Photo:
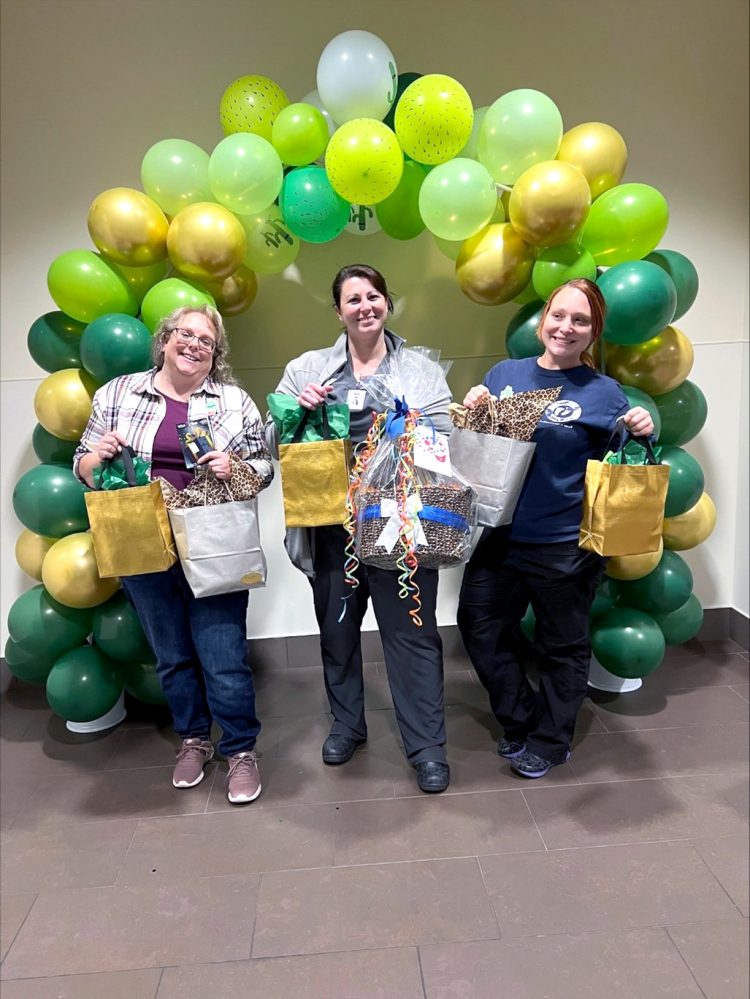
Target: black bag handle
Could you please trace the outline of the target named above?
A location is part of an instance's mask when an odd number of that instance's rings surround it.
[[[292,439],[292,443],[300,443],[308,421],[314,410],[306,409],[300,421]],[[322,419],[323,439],[328,440],[333,439],[328,420],[327,408],[324,404],[321,408]]]
[[[610,445],[615,436],[619,435],[620,441],[619,445],[620,457],[620,464],[625,465],[626,463],[624,451],[628,442],[632,440],[639,444],[645,451],[647,460],[646,464],[653,465],[659,465],[661,464],[655,456],[651,442],[648,436],[639,436],[632,434],[625,424],[622,416],[616,422],[616,426],[610,438]]]
[[[103,461],[101,465],[105,467],[110,467],[115,460],[120,459],[122,460],[128,487],[136,487],[136,479],[133,461],[135,454],[133,448],[129,445],[124,445],[119,454]],[[102,490],[101,483],[97,489]]]

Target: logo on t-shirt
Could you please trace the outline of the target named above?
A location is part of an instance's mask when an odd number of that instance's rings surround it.
[[[581,406],[577,402],[570,400],[559,400],[549,405],[545,411],[545,418],[554,423],[559,424],[572,422],[578,420],[582,414]]]

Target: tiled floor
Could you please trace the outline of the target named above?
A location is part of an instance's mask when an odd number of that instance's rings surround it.
[[[449,755],[454,778],[449,794],[421,796],[401,755],[383,668],[367,664],[369,741],[346,767],[325,768],[319,758],[328,725],[319,666],[266,669],[258,676],[264,794],[255,804],[237,810],[224,799],[224,764],[212,763],[201,786],[177,792],[170,783],[173,737],[158,715],[136,706],[121,727],[97,737],[72,736],[48,710],[41,689],[13,686],[2,703],[2,998],[7,999],[443,999],[748,999],[748,657],[737,645],[725,640],[670,649],[664,665],[635,694],[593,696],[582,712],[572,759],[538,783],[516,779],[493,751],[498,734],[479,685],[462,657],[447,659]]]

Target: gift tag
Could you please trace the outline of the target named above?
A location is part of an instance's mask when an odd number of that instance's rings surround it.
[[[449,455],[447,438],[428,427],[421,426],[416,429],[416,437],[414,447],[414,465],[445,475],[451,475],[451,464]]]
[[[350,389],[347,394],[347,405],[350,411],[355,412],[359,412],[363,410],[365,403],[366,391],[362,389]]]

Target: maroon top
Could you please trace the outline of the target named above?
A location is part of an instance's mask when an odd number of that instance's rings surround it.
[[[193,471],[187,469],[177,433],[177,424],[188,422],[188,403],[175,400],[161,393],[166,401],[166,413],[158,428],[153,442],[151,478],[163,477],[178,489],[184,489],[194,478]]]

